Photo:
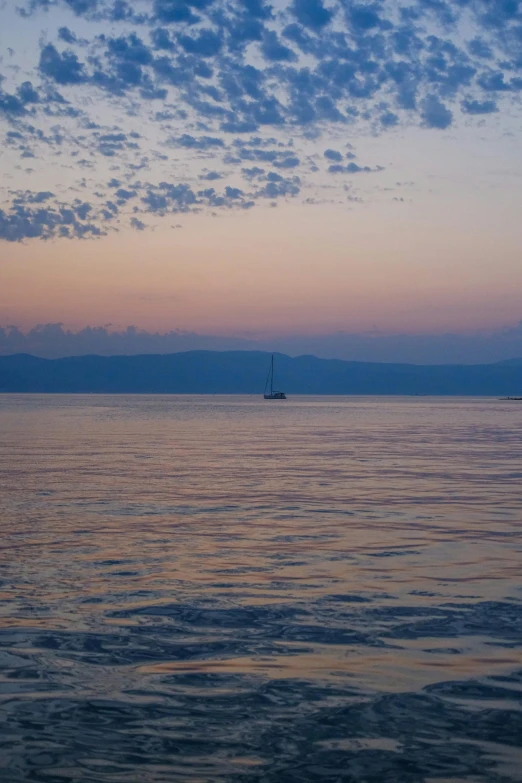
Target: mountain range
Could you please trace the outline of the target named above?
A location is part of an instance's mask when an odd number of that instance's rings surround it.
[[[175,354],[120,356],[80,356],[49,360],[26,354],[16,354],[0,357],[0,392],[35,393],[105,393],[262,394],[270,362],[270,354],[259,351],[189,351]],[[372,363],[324,359],[306,355],[293,358],[282,354],[275,354],[276,386],[289,394],[340,394],[411,395],[476,395],[509,396],[522,395],[522,358],[484,365],[427,365]]]

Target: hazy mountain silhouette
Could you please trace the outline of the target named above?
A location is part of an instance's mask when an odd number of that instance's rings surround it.
[[[49,360],[23,354],[0,357],[0,392],[108,393],[238,393],[259,394],[263,391],[270,355],[264,352],[238,351],[226,352],[192,351],[167,355],[115,356],[111,357],[85,356]],[[493,395],[505,396],[522,394],[522,358],[488,365],[432,365],[382,364],[320,359],[312,356],[290,357],[276,353],[276,385],[289,394],[392,394],[469,395]]]
[[[263,338],[247,339],[243,337],[208,335],[178,330],[163,332],[149,332],[136,326],[128,326],[119,330],[106,326],[87,326],[74,332],[60,323],[39,324],[25,332],[16,326],[0,326],[0,356],[24,353],[50,359],[86,355],[115,356],[151,354],[168,354],[192,351],[275,351],[295,357],[305,354],[322,358],[376,363],[385,362],[416,364],[483,364],[496,362],[522,355],[522,322],[514,326],[489,331],[485,330],[466,333],[421,333],[338,332],[328,334],[282,335]]]

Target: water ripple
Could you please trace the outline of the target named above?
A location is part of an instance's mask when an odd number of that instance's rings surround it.
[[[522,594],[520,583],[522,500],[522,411],[495,399],[299,398],[275,407],[251,397],[88,397],[3,395],[0,399],[0,462],[2,545],[0,552],[0,778],[3,783],[173,783],[465,783],[505,783],[522,780]]]

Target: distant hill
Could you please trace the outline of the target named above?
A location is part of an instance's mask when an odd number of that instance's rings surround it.
[[[505,365],[515,365],[522,366],[522,358],[511,358],[513,359],[503,360],[499,361],[498,364]]]
[[[262,394],[269,364],[270,354],[257,351],[191,351],[167,355],[103,356],[81,356],[50,360],[22,354],[0,357],[0,392],[69,393],[137,393],[226,394],[235,393]],[[511,396],[522,395],[522,358],[486,365],[425,365],[370,363],[320,359],[312,356],[290,357],[276,353],[277,386],[289,394],[476,395]]]

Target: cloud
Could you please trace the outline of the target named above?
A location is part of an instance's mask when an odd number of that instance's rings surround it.
[[[301,182],[300,178],[296,176],[289,178],[285,178],[275,172],[269,172],[267,176],[262,178],[266,181],[263,187],[256,191],[255,196],[261,198],[275,199],[283,197],[295,197],[300,193],[301,187]]]
[[[178,330],[161,333],[147,331],[134,326],[118,329],[102,326],[91,326],[75,331],[66,328],[60,323],[38,325],[25,332],[15,326],[0,326],[0,356],[23,352],[47,358],[95,354],[108,356],[121,355],[170,353],[191,350],[254,350],[279,351],[293,356],[310,354],[325,358],[335,358],[356,361],[395,362],[421,364],[441,364],[456,363],[475,364],[495,362],[522,356],[522,323],[514,326],[489,332],[434,334],[396,334],[339,332],[331,334],[300,336],[274,336],[268,341],[200,334]]]
[[[223,139],[218,137],[203,136],[197,138],[188,134],[183,134],[182,136],[171,140],[171,143],[186,148],[198,150],[206,150],[225,147],[225,143]]]
[[[58,32],[58,36],[59,40],[63,41],[69,44],[74,44],[78,42],[77,37],[68,27],[64,26],[59,28]]]
[[[249,168],[242,168],[241,171],[244,177],[249,180],[256,179],[262,177],[265,173],[265,169],[258,167],[253,167]]]
[[[337,163],[331,164],[328,168],[328,172],[334,174],[350,174],[369,173],[382,171],[384,167],[380,166],[373,168],[367,166],[360,166],[353,161],[345,165]]]
[[[347,8],[347,15],[350,25],[357,31],[369,31],[380,27],[383,23],[377,12],[377,4],[366,6],[361,4],[357,5],[354,4]]]
[[[291,49],[282,43],[275,32],[266,30],[262,41],[261,50],[262,54],[267,61],[297,61],[297,54]]]
[[[26,191],[16,191],[11,194],[11,202],[7,209],[0,209],[0,239],[11,242],[21,242],[28,239],[40,239],[47,240],[57,238],[82,239],[99,237],[108,233],[110,223],[119,213],[118,207],[111,202],[101,203],[99,199],[94,203],[78,198],[65,202],[50,191]]]
[[[300,159],[295,156],[288,156],[283,158],[278,160],[278,159],[274,160],[273,165],[279,168],[295,168],[300,165]]]
[[[464,100],[461,105],[462,111],[469,114],[476,115],[493,113],[498,111],[497,103],[492,100],[481,101],[473,100]]]
[[[221,350],[254,349],[259,346],[254,342],[242,339],[202,335],[179,330],[174,330],[163,333],[148,332],[135,326],[129,326],[119,330],[104,326],[88,326],[80,330],[74,331],[67,329],[60,323],[48,323],[35,326],[26,332],[15,326],[0,326],[0,355],[23,352],[47,358],[56,358],[66,356],[92,354],[109,356],[114,355],[127,355],[149,353],[166,353],[191,350]]]
[[[20,97],[0,90],[0,114],[11,118],[15,118],[26,114],[26,107]]]
[[[235,199],[240,199],[244,196],[244,192],[241,189],[228,186],[225,189],[225,196],[230,199],[237,200]]]
[[[522,78],[519,77],[511,78],[506,82],[506,75],[499,71],[494,72],[486,72],[481,75],[478,81],[479,86],[486,92],[514,92],[522,90]]]
[[[251,147],[245,146],[237,148],[233,152],[227,153],[224,158],[224,163],[234,163],[244,161],[257,161],[271,164],[277,167],[284,168],[294,168],[300,164],[300,160],[294,155],[289,154],[287,150],[271,149]]]
[[[30,114],[34,116],[36,109],[35,104],[39,104],[42,100],[40,95],[33,85],[31,81],[27,80],[23,81],[16,89],[16,93],[12,93],[5,91],[1,88],[3,78],[0,74],[0,115],[12,122],[23,116]],[[56,100],[57,96],[52,93],[46,96],[48,101]]]
[[[94,11],[97,9],[99,3],[98,0],[65,0],[67,6],[72,9],[75,14],[80,15],[84,15]]]
[[[331,11],[326,8],[321,0],[294,0],[291,9],[300,24],[314,30],[319,30],[329,23],[333,15]]]
[[[115,191],[115,196],[118,200],[118,204],[123,204],[129,200],[134,198],[138,195],[136,190],[127,190],[123,188],[119,188],[119,189]]]
[[[422,102],[421,116],[426,126],[430,128],[441,129],[446,129],[451,125],[453,117],[452,113],[441,101],[436,95],[432,94],[426,97]]]
[[[324,156],[326,159],[338,162],[342,161],[343,157],[342,153],[338,151],[332,149],[328,149],[324,151]]]
[[[87,81],[87,77],[84,64],[80,62],[76,54],[71,51],[58,52],[54,45],[50,43],[43,47],[40,55],[39,70],[45,76],[55,81],[61,85],[78,85]]]
[[[398,115],[396,113],[389,111],[385,111],[379,118],[381,125],[385,128],[390,128],[398,125],[400,120]]]
[[[20,194],[19,198],[27,203],[35,204],[39,204],[44,202],[54,197],[54,193],[47,191],[42,191],[34,193],[27,191],[22,195]]]
[[[72,209],[64,207],[56,208],[30,208],[20,204],[15,204],[8,213],[0,208],[0,238],[12,242],[19,242],[30,238],[49,239],[54,237],[81,238],[101,236],[103,232],[101,228],[93,222],[85,222],[91,210],[90,206],[86,204],[81,204]]]
[[[294,188],[314,188],[314,167],[303,148],[315,139],[318,156],[322,153],[331,174],[354,174],[379,170],[349,162],[337,149],[339,134],[349,127],[351,135],[395,133],[410,125],[444,131],[459,122],[484,122],[488,114],[500,113],[518,101],[522,90],[522,57],[520,53],[521,8],[516,0],[354,0],[283,0],[275,6],[262,0],[145,0],[134,3],[121,0],[27,0],[21,12],[27,25],[37,25],[45,12],[46,39],[35,54],[32,75],[22,69],[0,83],[0,118],[21,136],[4,136],[11,154],[19,156],[19,162],[31,156],[51,160],[51,149],[71,170],[89,167],[98,182],[108,178],[100,173],[105,162],[115,166],[121,183],[128,183],[136,171],[151,169],[161,158],[175,183],[225,179],[225,186],[234,188],[233,175],[249,180],[248,169],[265,168],[307,173]],[[181,206],[154,184],[145,192],[142,187],[136,199],[148,199],[154,212]],[[188,186],[196,199],[190,209],[233,208],[225,190],[207,197],[197,195],[194,184]],[[103,232],[108,206],[100,206],[89,220]],[[138,117],[143,137],[133,138],[127,128]],[[258,136],[257,144],[236,144],[238,134]],[[51,117],[57,117],[69,130],[49,129]],[[195,166],[202,157],[215,161],[202,173]],[[93,127],[99,116],[111,117],[105,129]],[[65,25],[76,17],[81,34]],[[176,148],[176,156],[159,152],[166,147]],[[227,165],[227,174],[217,172],[222,161]],[[191,176],[185,176],[189,160],[194,167]],[[258,198],[244,193],[245,204]]]
[[[182,48],[189,53],[207,58],[212,57],[218,54],[222,47],[223,42],[221,37],[216,33],[211,30],[203,29],[197,36],[181,35],[178,40]]]
[[[193,2],[190,0],[154,0],[153,7],[153,12],[155,20],[164,23],[178,23],[182,22],[190,24],[194,24],[201,20],[199,15],[192,9],[199,6],[203,8],[207,4],[203,0],[199,4],[197,1]]]
[[[201,180],[212,181],[220,179],[223,177],[223,174],[217,171],[209,171],[203,173],[199,175],[199,179]]]

